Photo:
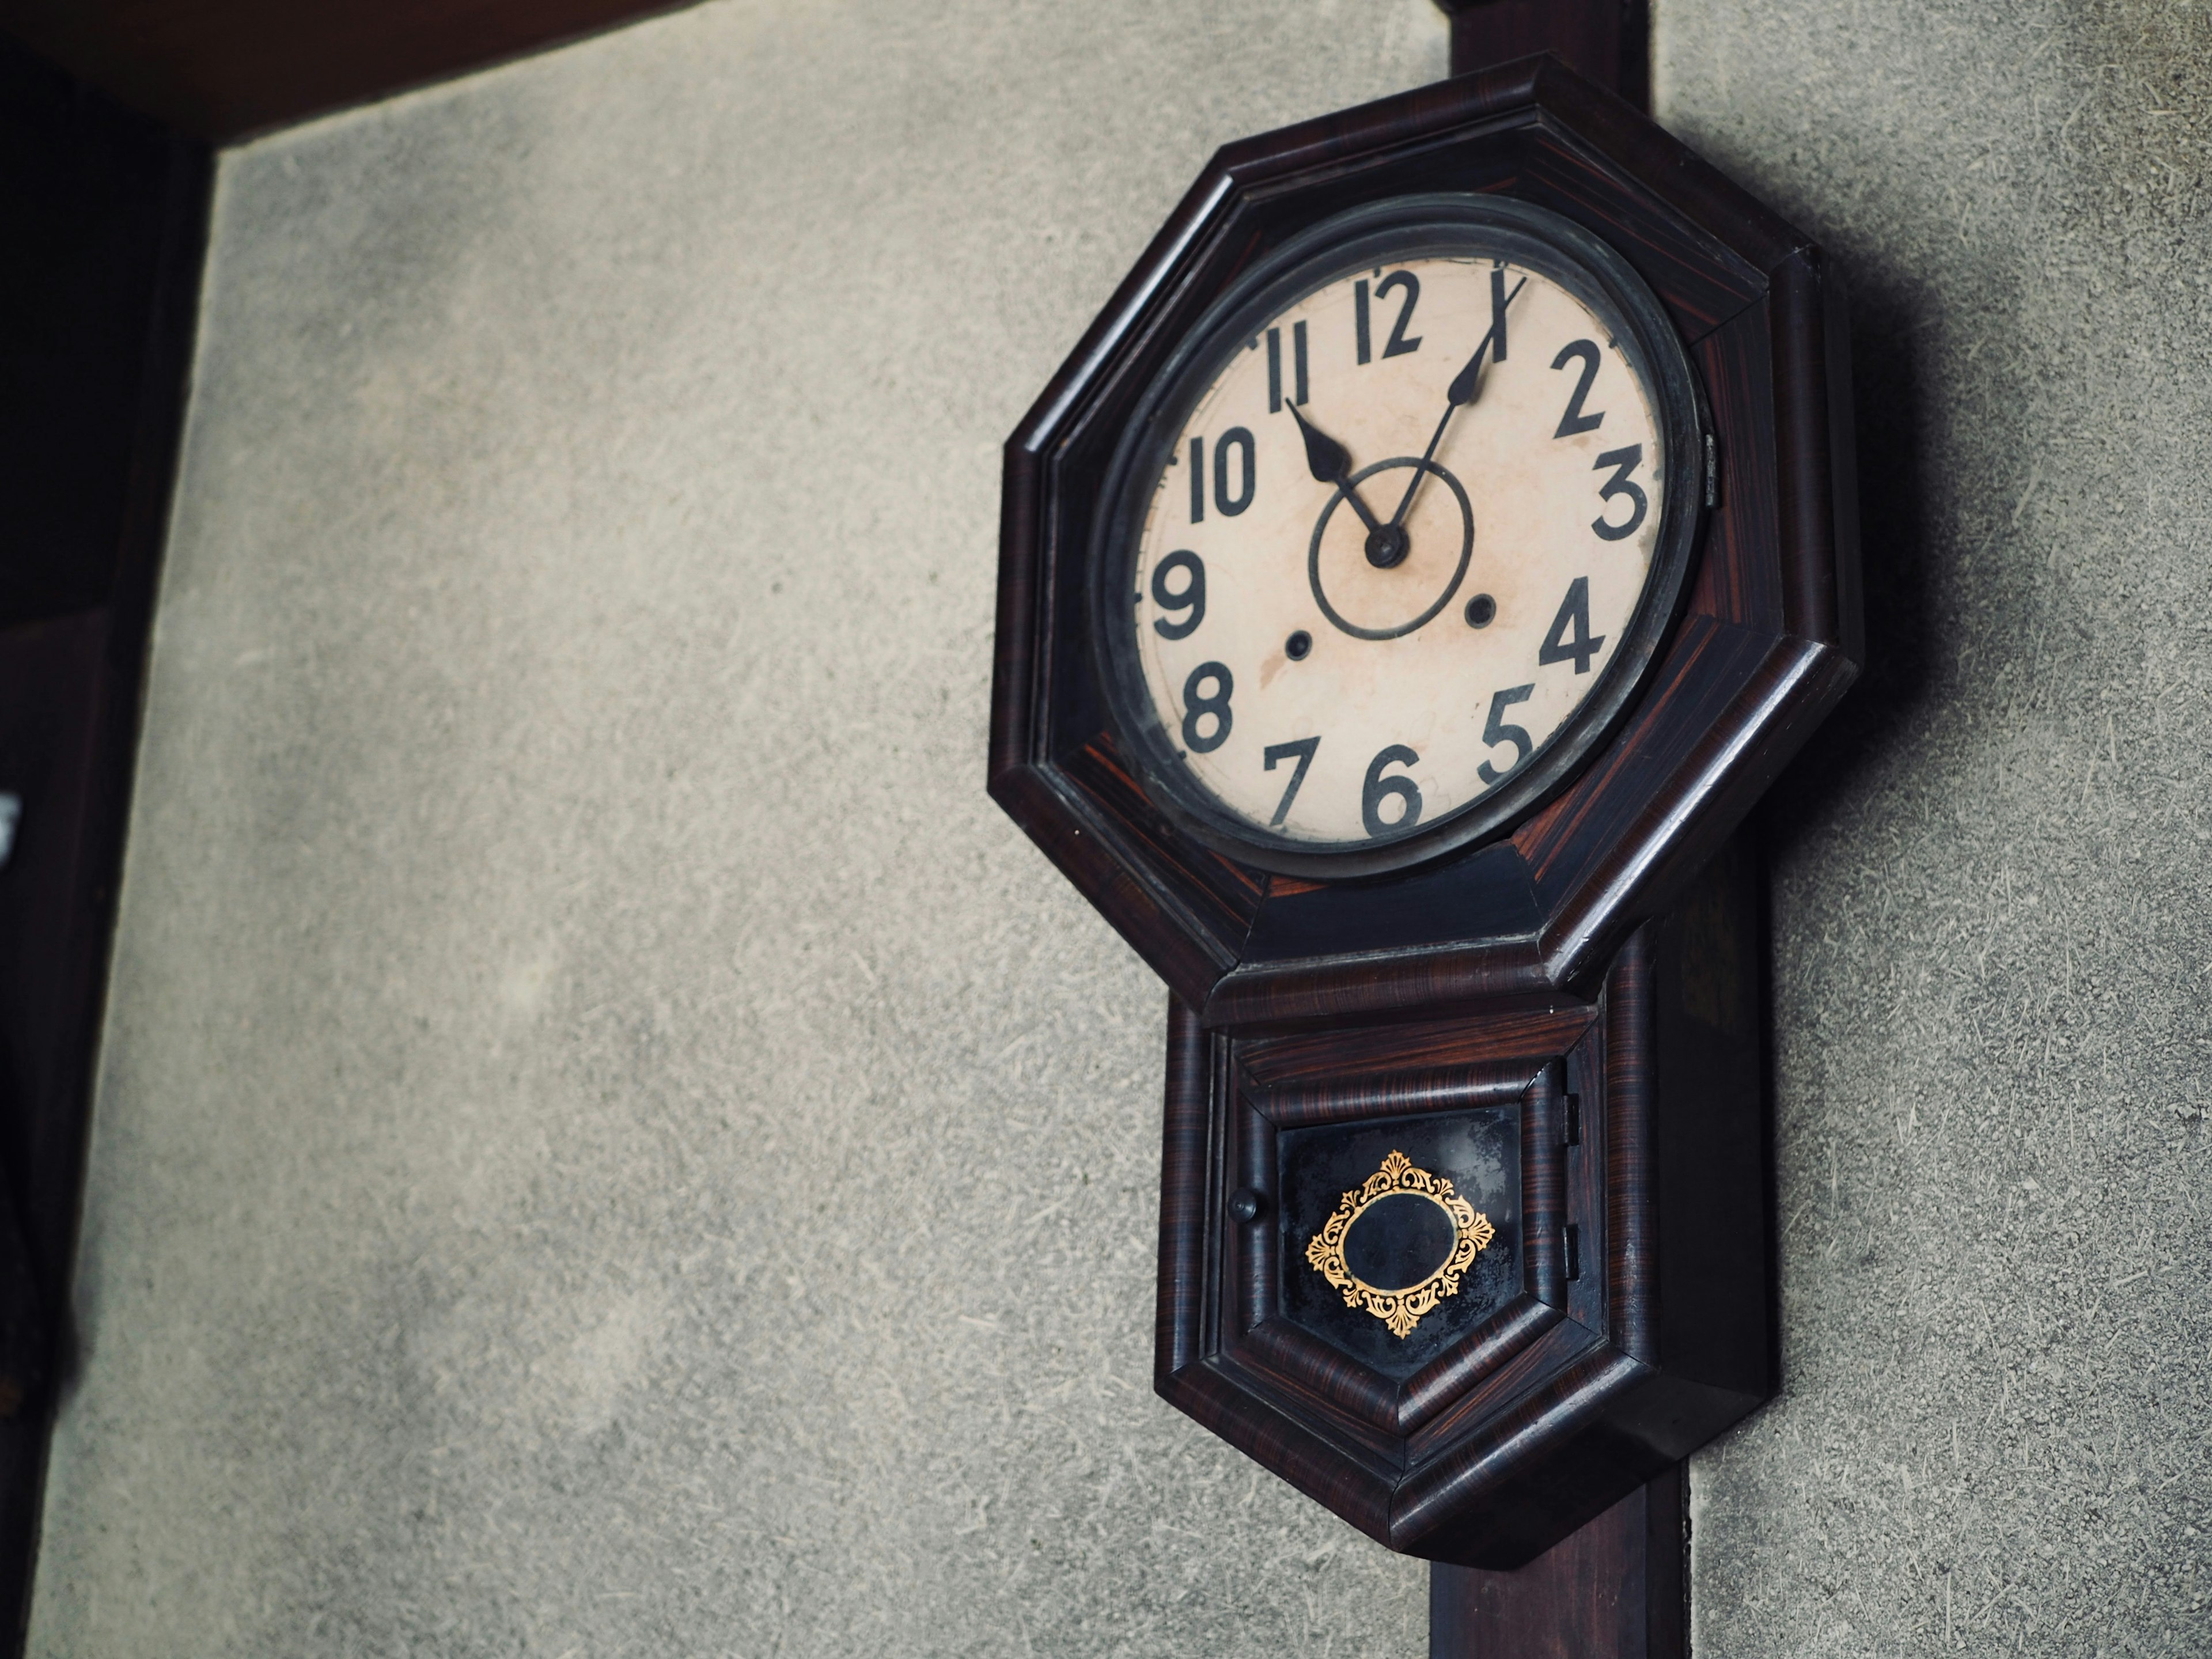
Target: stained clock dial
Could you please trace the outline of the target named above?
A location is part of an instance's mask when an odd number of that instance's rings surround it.
[[[1122,485],[1120,618],[1104,631],[1150,764],[1176,797],[1235,842],[1313,853],[1390,845],[1465,815],[1525,777],[1575,725],[1634,637],[1650,635],[1669,504],[1683,422],[1669,421],[1665,387],[1606,281],[1553,246],[1476,231],[1443,250],[1385,258],[1367,247],[1308,270],[1182,364],[1180,385],[1163,388],[1148,451]]]

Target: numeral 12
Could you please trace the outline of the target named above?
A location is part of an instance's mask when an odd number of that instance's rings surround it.
[[[1385,359],[1418,350],[1422,342],[1419,336],[1408,337],[1406,332],[1419,300],[1420,287],[1419,277],[1410,271],[1401,270],[1389,272],[1373,289],[1374,299],[1383,299],[1401,289],[1405,295],[1382,355]],[[1354,313],[1356,361],[1364,366],[1372,359],[1370,284],[1364,278],[1354,283]]]

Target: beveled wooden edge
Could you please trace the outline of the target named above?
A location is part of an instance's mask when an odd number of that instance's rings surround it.
[[[1510,1422],[1510,1410],[1516,1401],[1593,1352],[1610,1352],[1602,1332],[1565,1315],[1547,1322],[1534,1341],[1513,1353],[1468,1389],[1425,1413],[1422,1422],[1408,1437],[1407,1451],[1414,1465],[1425,1464],[1468,1438],[1471,1425],[1481,1425],[1487,1431]]]
[[[1516,1358],[1534,1350],[1546,1335],[1569,1318],[1561,1305],[1524,1291],[1459,1346],[1407,1380],[1400,1391],[1392,1426],[1405,1440],[1407,1455],[1416,1461],[1421,1455],[1423,1431],[1492,1378],[1504,1375]]]
[[[1332,1425],[1358,1436],[1401,1468],[1413,1460],[1413,1437],[1466,1391],[1505,1367],[1565,1317],[1564,1311],[1524,1290],[1511,1297],[1448,1353],[1401,1384],[1390,1382],[1278,1314],[1225,1334],[1219,1353],[1273,1390],[1317,1412]],[[1443,1375],[1416,1392],[1415,1384],[1447,1364]]]
[[[1680,887],[1740,823],[1855,679],[1858,667],[1832,647],[1787,639],[1778,641],[1723,718],[1698,740],[1689,760],[1647,802],[1634,830],[1614,839],[1607,857],[1582,881],[1570,901],[1553,914],[1537,945],[1547,979],[1559,984],[1577,984],[1607,959],[1614,944],[1641,921],[1664,910]]]
[[[1652,1071],[1656,1052],[1653,973],[1649,930],[1640,930],[1622,946],[1608,968],[1605,997],[1604,1120],[1606,1229],[1604,1256],[1608,1337],[1615,1350],[1638,1361],[1656,1364],[1656,1218],[1657,1174],[1654,1161]]]
[[[1169,997],[1158,1296],[1155,1333],[1155,1387],[1164,1395],[1170,1378],[1197,1364],[1211,1321],[1207,1318],[1206,1263],[1212,1243],[1213,1219],[1206,1195],[1212,1187],[1214,1157],[1211,1101],[1217,1068],[1225,1073],[1227,1042],[1206,1031],[1191,1006],[1172,994]]]
[[[1240,1037],[1234,1052],[1251,1090],[1270,1099],[1292,1097],[1302,1085],[1326,1081],[1355,1069],[1370,1078],[1419,1076],[1455,1068],[1494,1069],[1499,1087],[1520,1064],[1532,1060],[1539,1066],[1571,1049],[1598,1016],[1593,1003],[1549,995],[1524,1002],[1486,1006],[1479,1016],[1383,1022],[1360,1027],[1338,1027],[1323,1033]]]
[[[1529,1391],[1496,1422],[1497,1432],[1474,1442],[1463,1442],[1410,1473],[1394,1491],[1388,1542],[1395,1549],[1419,1555],[1425,1542],[1448,1522],[1462,1520],[1505,1470],[1527,1464],[1572,1439],[1650,1373],[1649,1366],[1601,1345],[1575,1364]],[[1563,1325],[1553,1334],[1573,1328]]]
[[[1272,1401],[1293,1401],[1317,1411],[1334,1434],[1353,1435],[1402,1469],[1405,1455],[1397,1422],[1399,1387],[1279,1315],[1271,1313],[1243,1328],[1224,1331],[1219,1353],[1262,1385]]]
[[[1243,1033],[1291,1035],[1417,1011],[1424,1015],[1472,1012],[1492,1000],[1540,996],[1556,991],[1531,937],[1475,946],[1449,945],[1336,957],[1297,958],[1285,963],[1236,967],[1216,981],[1202,1006],[1207,1025]]]
[[[1288,1129],[1385,1117],[1434,1114],[1488,1105],[1504,1105],[1522,1100],[1546,1064],[1546,1056],[1530,1054],[1485,1064],[1391,1073],[1383,1076],[1264,1089],[1249,1083],[1244,1096],[1250,1108],[1278,1127]]]
[[[1840,325],[1823,291],[1825,272],[1819,250],[1808,247],[1783,261],[1770,275],[1770,319],[1776,388],[1775,434],[1784,566],[1784,627],[1796,637],[1841,646],[1857,630],[1847,618],[1843,565],[1856,562],[1858,549],[1839,547],[1836,510],[1835,444],[1831,428],[1829,329]]]

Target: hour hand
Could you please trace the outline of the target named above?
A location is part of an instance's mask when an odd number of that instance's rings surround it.
[[[1334,485],[1340,489],[1370,532],[1382,527],[1359,496],[1350,478],[1351,467],[1349,454],[1342,445],[1310,422],[1295,403],[1286,404],[1300,428],[1310,473],[1316,481]]]

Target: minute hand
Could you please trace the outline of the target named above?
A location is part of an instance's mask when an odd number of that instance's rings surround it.
[[[1407,513],[1443,436],[1458,407],[1475,401],[1480,396],[1482,365],[1503,323],[1502,314],[1483,337],[1475,350],[1447,389],[1447,406],[1389,524],[1398,526]],[[1524,276],[1504,298],[1500,312],[1509,306],[1528,281]]]

